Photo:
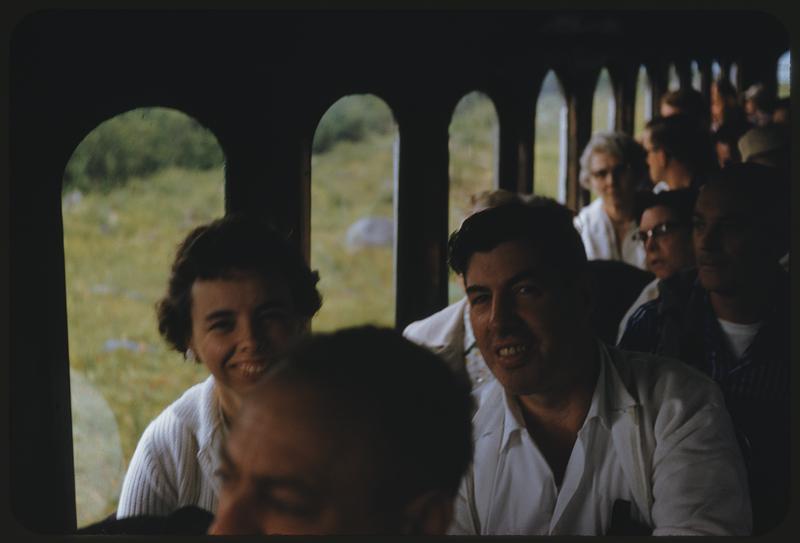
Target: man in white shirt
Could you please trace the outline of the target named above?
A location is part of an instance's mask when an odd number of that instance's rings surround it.
[[[496,381],[487,384],[473,422],[475,446],[474,464],[461,485],[450,534],[593,535],[633,533],[674,534],[748,534],[751,514],[744,467],[719,389],[712,381],[678,361],[606,348],[590,331],[591,298],[586,276],[586,256],[578,233],[573,229],[570,211],[550,199],[535,206],[507,204],[472,215],[450,239],[450,264],[463,278],[470,306],[470,318],[478,346]]]

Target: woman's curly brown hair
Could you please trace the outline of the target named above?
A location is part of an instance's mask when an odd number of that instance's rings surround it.
[[[316,287],[319,277],[317,272],[310,269],[300,252],[281,234],[268,223],[260,219],[242,215],[231,215],[193,229],[178,247],[171,271],[166,294],[156,305],[159,332],[171,346],[179,352],[186,353],[191,335],[191,288],[197,279],[215,279],[231,277],[235,272],[253,272],[262,277],[273,277],[277,274],[284,278],[289,286],[292,302],[299,317],[309,320],[321,307],[321,297]]]

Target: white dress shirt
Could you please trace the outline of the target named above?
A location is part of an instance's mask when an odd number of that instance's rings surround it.
[[[556,488],[552,472],[522,423],[516,400],[510,399],[497,380],[486,383],[482,401],[473,419],[474,460],[459,489],[450,534],[500,535],[509,534],[540,535],[571,534],[602,535],[608,532],[615,500],[630,501],[630,520],[651,527],[654,535],[748,535],[753,526],[745,468],[721,392],[713,380],[678,360],[609,348],[598,341],[600,372],[588,413],[572,451],[561,487]]]
[[[551,468],[526,429],[517,400],[504,394],[504,425],[500,459],[497,469],[493,506],[489,513],[488,533],[497,534],[536,535],[569,534],[590,535],[606,533],[610,525],[613,503],[617,498],[632,502],[632,496],[618,458],[611,443],[605,392],[605,379],[602,369],[588,413],[574,445],[560,489],[556,484]],[[494,508],[499,508],[501,513],[495,514]]]
[[[637,231],[637,226],[635,222],[631,221],[621,241],[621,253],[618,248],[616,234],[610,219],[603,208],[603,198],[597,198],[594,202],[584,207],[574,219],[574,224],[581,236],[588,260],[620,260],[642,269],[646,269],[646,253],[642,243],[632,238]]]

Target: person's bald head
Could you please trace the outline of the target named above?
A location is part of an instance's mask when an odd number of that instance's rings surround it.
[[[224,469],[234,475],[223,482],[220,505],[211,533],[444,533],[452,516],[452,504],[461,479],[472,457],[470,387],[458,378],[436,355],[406,340],[393,330],[365,327],[318,335],[300,342],[245,400],[226,445]]]

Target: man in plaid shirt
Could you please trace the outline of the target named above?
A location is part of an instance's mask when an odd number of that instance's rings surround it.
[[[660,283],[660,298],[643,305],[632,317],[620,342],[620,348],[673,356],[707,373],[720,385],[736,429],[748,469],[755,534],[763,533],[780,523],[786,516],[789,501],[790,447],[789,303],[788,276],[777,264],[788,248],[788,189],[770,168],[754,164],[739,164],[726,168],[700,191],[693,218],[693,240],[698,269],[682,273]]]

